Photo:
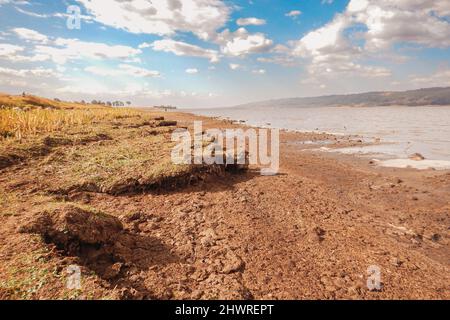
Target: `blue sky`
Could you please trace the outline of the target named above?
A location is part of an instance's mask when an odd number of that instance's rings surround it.
[[[351,93],[378,90],[400,90],[434,86],[450,86],[450,1],[396,0],[253,0],[231,1],[209,0],[120,0],[26,1],[0,0],[0,91],[11,93],[29,92],[40,95],[71,100],[129,100],[138,105],[152,105],[169,104],[185,107],[217,107],[275,98]],[[77,17],[69,6],[76,6],[80,11],[80,29],[68,28],[67,23]]]

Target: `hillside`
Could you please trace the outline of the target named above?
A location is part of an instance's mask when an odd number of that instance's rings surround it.
[[[334,95],[317,97],[297,98],[280,99],[263,101],[238,106],[240,107],[272,107],[276,106],[289,107],[338,106],[346,105],[347,106],[391,106],[395,105],[408,106],[435,105],[450,105],[450,87],[444,88],[431,88],[407,91],[399,92],[373,92],[357,94],[341,95]]]

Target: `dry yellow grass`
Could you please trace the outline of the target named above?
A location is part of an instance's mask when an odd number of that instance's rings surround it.
[[[101,105],[82,104],[62,101],[52,100],[40,97],[30,95],[22,96],[16,96],[4,94],[0,93],[0,108],[11,108],[32,109],[37,108],[60,109],[88,109],[99,108],[103,109],[108,107]]]
[[[20,138],[46,133],[59,132],[77,125],[86,125],[105,120],[111,120],[120,118],[137,116],[143,112],[127,108],[118,109],[95,105],[84,105],[71,103],[59,102],[36,97],[25,97],[0,95],[0,106],[4,106],[0,111],[0,138]]]

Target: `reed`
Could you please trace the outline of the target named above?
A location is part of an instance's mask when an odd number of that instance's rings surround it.
[[[87,109],[88,108],[72,109],[45,109],[37,108],[28,110],[24,110],[19,108],[9,108],[5,109],[0,109],[0,136],[3,138],[19,138],[53,132],[60,132],[75,126],[94,124],[99,121],[116,119],[139,116],[141,112],[135,110],[129,109],[97,108]]]

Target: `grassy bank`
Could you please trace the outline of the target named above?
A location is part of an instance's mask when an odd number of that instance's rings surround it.
[[[218,166],[194,165],[174,165],[170,157],[174,144],[171,140],[171,134],[180,125],[170,119],[170,114],[151,109],[144,111],[127,108],[113,108],[100,105],[88,105],[49,100],[44,98],[0,95],[0,168],[1,176],[0,209],[3,222],[13,219],[21,219],[19,226],[27,224],[46,212],[58,212],[71,203],[76,206],[88,205],[90,194],[120,195],[176,189],[224,172],[224,168]],[[52,265],[41,260],[33,265],[33,270],[22,272],[16,270],[29,270],[32,259],[40,259],[37,249],[48,248],[49,235],[47,231],[43,232],[38,218],[36,228],[28,235],[20,234],[15,228],[6,228],[10,240],[22,249],[10,262],[1,264],[0,299],[30,299],[38,297],[69,298],[65,285],[65,276]],[[64,247],[59,255],[76,256],[85,244],[76,232],[67,245],[73,252]],[[92,268],[103,275],[106,271],[93,259]],[[91,212],[99,212],[95,206],[84,213],[89,221]],[[31,240],[33,244],[30,248],[22,246]],[[81,232],[87,232],[85,227],[75,227]],[[88,280],[96,281],[97,277],[94,273]],[[70,214],[59,219],[74,219]],[[105,297],[104,293],[97,293],[97,297]],[[134,212],[123,212],[126,216]],[[53,242],[59,248],[58,242]]]

